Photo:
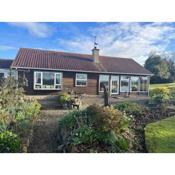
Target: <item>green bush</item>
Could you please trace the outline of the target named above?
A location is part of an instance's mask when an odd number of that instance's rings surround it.
[[[153,101],[157,103],[162,103],[168,101],[170,98],[170,90],[169,89],[165,87],[160,87],[162,88],[156,88],[151,90],[150,92],[150,96]]]
[[[71,98],[70,94],[68,94],[68,92],[63,91],[59,93],[58,98],[58,102],[60,105],[64,105],[65,103],[69,102]]]
[[[74,145],[85,144],[92,144],[95,140],[96,142],[96,134],[94,130],[92,128],[85,125],[84,126],[77,128],[79,129],[74,130],[72,140]]]
[[[174,100],[173,99],[175,100],[175,87],[168,87],[168,88],[170,92],[170,99]]]
[[[124,129],[128,127],[129,123],[129,119],[125,116],[119,111],[115,109],[112,107],[101,107],[97,105],[92,105],[87,108],[87,113],[89,117],[94,128],[101,131],[107,132],[112,130],[116,132],[115,133],[116,135],[121,133]]]
[[[133,133],[131,131],[128,127],[130,120],[119,111],[111,107],[102,107],[95,105],[93,105],[82,111],[74,111],[70,113],[65,115],[59,122],[59,129],[58,133],[59,137],[58,142],[59,140],[59,145],[64,145],[64,150],[61,146],[63,152],[126,152],[131,151],[133,145],[134,139]]]
[[[138,104],[133,102],[123,102],[118,104],[117,105],[116,103],[115,108],[123,112],[127,112],[125,113],[129,116],[131,115],[135,117],[143,117],[144,111],[145,113],[146,108],[141,105]]]
[[[3,153],[10,153],[14,152],[12,153],[20,152],[20,148],[21,144],[19,137],[15,134],[9,131],[3,131],[5,132],[1,132],[0,135],[0,152]]]
[[[6,110],[0,109],[0,132],[2,132],[6,130],[7,130],[8,127],[10,123],[11,119],[9,116],[9,114]]]
[[[21,136],[25,136],[32,127],[34,121],[39,114],[41,106],[37,101],[25,101],[20,107],[16,108],[11,111],[11,115],[12,113],[14,117],[13,119],[14,125],[12,129],[13,131],[14,132]]]

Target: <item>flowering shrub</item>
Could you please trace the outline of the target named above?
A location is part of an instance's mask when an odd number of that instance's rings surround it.
[[[63,91],[59,93],[58,98],[58,103],[63,106],[65,103],[69,102],[71,98],[70,94],[67,93],[69,92],[65,92]]]
[[[157,103],[162,103],[168,101],[170,98],[170,90],[169,89],[165,87],[160,87],[162,88],[156,88],[150,91],[150,96],[153,101]]]

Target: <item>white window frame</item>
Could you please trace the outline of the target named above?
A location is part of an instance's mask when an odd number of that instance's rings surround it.
[[[120,92],[125,92],[127,91],[123,91],[122,88],[121,84],[122,80],[122,78],[123,76],[128,77],[130,77],[126,80],[128,80],[128,89],[127,93],[131,92],[130,91],[131,83],[130,85],[131,81],[131,79],[130,81],[131,77],[126,75],[127,76],[123,75],[121,76],[120,77]]]
[[[100,88],[100,76],[108,76],[108,86],[110,86],[110,75],[102,74],[100,74],[99,77],[99,92],[103,92],[105,92],[103,90],[101,91]],[[111,87],[108,87],[109,91],[110,89],[109,88]]]
[[[47,72],[49,71],[34,71],[34,78],[33,89],[36,90],[61,90],[62,89],[62,74],[61,72],[48,72],[50,73],[54,73],[54,87],[58,85],[60,85],[61,87],[59,88],[44,88],[42,87],[43,85],[43,73]],[[41,74],[41,83],[36,83],[36,74],[39,73]],[[59,74],[60,76],[60,84],[56,84],[56,75]],[[36,88],[35,85],[40,85],[41,87],[42,88]]]
[[[75,84],[75,86],[80,87],[86,87],[87,85],[88,75],[84,73],[76,73]],[[77,81],[85,81],[86,83],[86,85],[79,85],[78,86]],[[84,79],[77,78],[78,75],[86,75],[86,78]]]
[[[43,83],[43,76],[42,72],[34,72],[34,88],[36,84],[37,85],[41,85],[42,87]],[[36,74],[41,74],[41,83],[37,83],[36,80]],[[36,89],[38,89],[37,87]]]
[[[130,92],[140,92],[140,77],[138,76],[131,76],[130,79]],[[138,79],[138,90],[136,91],[132,91],[132,77],[137,77]]]

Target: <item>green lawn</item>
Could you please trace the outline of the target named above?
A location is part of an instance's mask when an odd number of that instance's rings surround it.
[[[160,87],[175,87],[175,83],[167,83],[163,84],[150,84],[150,87],[148,88],[152,89]]]
[[[153,123],[149,124],[145,127],[145,140],[148,152],[153,153],[175,153],[175,116]]]

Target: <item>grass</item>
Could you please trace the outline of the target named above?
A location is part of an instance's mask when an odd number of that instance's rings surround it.
[[[175,153],[175,116],[153,123],[149,124],[145,127],[145,139],[146,145],[148,152],[153,153]]]
[[[175,87],[175,83],[165,83],[163,84],[150,84],[149,90],[150,89],[151,90],[155,88],[169,87]]]

